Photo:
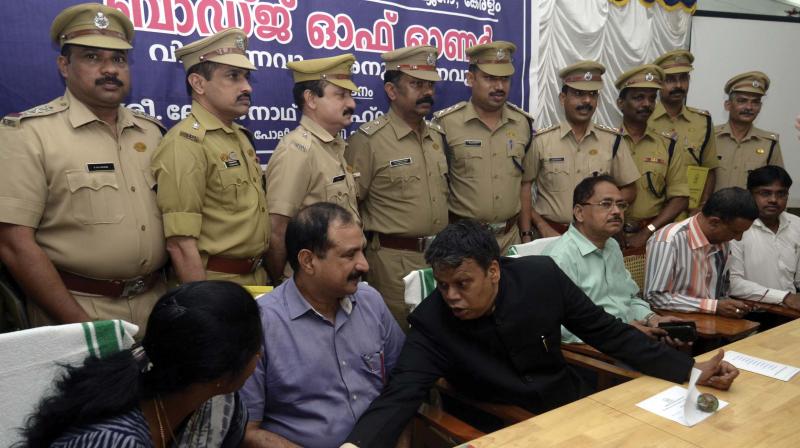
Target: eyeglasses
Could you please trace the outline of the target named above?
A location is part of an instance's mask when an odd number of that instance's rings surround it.
[[[615,202],[610,200],[606,200],[596,203],[580,203],[580,205],[587,205],[598,206],[602,209],[606,211],[611,211],[614,206],[619,210],[624,212],[630,205],[625,201],[619,201]]]
[[[780,190],[776,191],[772,190],[763,189],[754,191],[754,194],[762,198],[767,199],[774,196],[778,199],[787,199],[789,192],[786,190]]]

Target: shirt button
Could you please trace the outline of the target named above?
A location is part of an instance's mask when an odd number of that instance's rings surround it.
[[[136,190],[135,186],[131,186],[130,189],[132,192],[135,192]]]
[[[253,177],[252,179],[255,184],[258,180],[257,177]]]
[[[261,207],[261,211],[264,212],[266,211],[266,208],[265,207]]]
[[[355,401],[357,400],[357,396],[355,395],[356,394],[352,395],[352,400]]]
[[[144,225],[142,225],[141,228],[142,231],[145,231],[146,230],[146,226]]]
[[[147,262],[147,260],[141,260],[140,265],[144,266]]]
[[[346,361],[341,361],[341,365],[345,366],[347,364]]]
[[[438,219],[434,219],[434,224],[438,224],[439,222],[439,220]]]
[[[577,173],[581,173],[581,169],[579,169],[578,168]]]

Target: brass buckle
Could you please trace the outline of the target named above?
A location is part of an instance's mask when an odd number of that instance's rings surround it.
[[[129,297],[141,294],[147,290],[147,284],[144,277],[138,277],[138,278],[126,281],[125,282],[121,296],[122,297]]]

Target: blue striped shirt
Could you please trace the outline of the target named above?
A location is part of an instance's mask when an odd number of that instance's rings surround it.
[[[138,406],[130,412],[91,424],[74,427],[69,429],[51,444],[51,448],[154,448],[150,435],[150,428]]]

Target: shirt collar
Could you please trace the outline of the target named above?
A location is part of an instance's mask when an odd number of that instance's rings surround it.
[[[580,252],[581,256],[585,257],[587,255],[596,251],[602,253],[604,249],[599,248],[577,229],[574,225],[570,225],[567,231],[564,236],[570,239],[575,243],[578,248]]]
[[[64,95],[64,100],[67,104],[69,108],[69,120],[74,129],[89,123],[96,121],[101,121],[83,102],[79,100],[67,89]],[[140,127],[133,119],[133,113],[128,109],[120,105],[118,108],[117,129],[122,129],[133,126]]]
[[[228,133],[232,133],[233,129],[225,124],[210,112],[206,108],[196,101],[192,101],[192,114],[202,127],[207,130],[214,130],[221,129]]]
[[[324,317],[311,306],[308,301],[304,299],[298,288],[293,278],[286,279],[284,294],[286,297],[290,320],[294,320],[310,312],[324,318]],[[340,308],[349,316],[352,312],[356,300],[354,295],[349,295],[340,299]]]
[[[566,120],[560,123],[560,138],[563,139],[572,132],[572,128],[568,121]],[[594,123],[590,121],[585,133],[584,138],[595,133],[595,127]]]
[[[316,122],[312,119],[307,117],[308,116],[303,115],[300,121],[300,125],[315,136],[320,140],[326,143],[333,141],[335,137],[331,135]]]
[[[761,137],[756,133],[756,127],[751,125],[748,131],[745,135],[739,142],[743,142],[753,138]],[[735,140],[737,140],[733,134],[730,126],[730,122],[726,122],[719,130],[718,135],[726,134]]]
[[[784,230],[790,225],[790,220],[786,217],[786,213],[784,210],[779,216],[779,225],[777,233],[781,233]],[[752,227],[754,227],[771,234],[773,233],[763,222],[759,217],[753,223]]]
[[[692,250],[696,250],[706,246],[710,246],[710,243],[700,227],[698,218],[699,214],[697,214],[688,219],[687,225],[689,234],[689,245]]]
[[[655,133],[648,127],[646,127],[642,138],[637,144],[643,140],[648,139],[652,141],[656,141]],[[623,136],[630,140],[633,145],[632,137],[630,135],[623,122],[619,128],[621,131]]]
[[[469,121],[473,119],[480,119],[480,118],[475,108],[471,97],[470,99],[465,107],[465,122]],[[501,111],[501,119],[495,129],[498,129],[504,124],[511,119],[514,119],[507,113],[507,109],[504,105]]]
[[[403,119],[390,107],[389,112],[386,114],[390,117],[389,123],[396,135],[399,140],[403,138],[413,131]]]
[[[665,115],[670,118],[665,109],[662,102],[660,100],[656,106],[652,115],[651,116],[651,120],[657,119]],[[687,121],[686,114],[687,110],[685,105],[683,105],[676,118],[682,118]]]

